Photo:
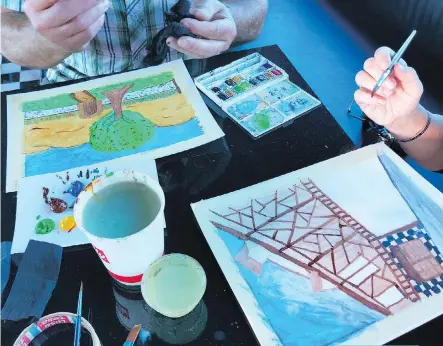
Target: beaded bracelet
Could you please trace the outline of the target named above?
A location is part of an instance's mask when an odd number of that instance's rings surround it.
[[[421,131],[416,134],[415,136],[405,139],[401,139],[395,138],[398,142],[405,143],[410,142],[415,140],[424,134],[429,127],[430,126],[432,117],[430,112],[427,112],[427,120],[426,124]]]

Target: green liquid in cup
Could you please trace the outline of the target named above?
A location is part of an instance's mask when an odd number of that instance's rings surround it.
[[[200,300],[204,292],[205,286],[205,281],[204,274],[199,270],[194,261],[183,256],[172,256],[153,264],[149,270],[148,277],[145,284],[143,293],[151,307],[163,314],[170,317],[180,317],[190,312]]]
[[[149,225],[155,218],[159,212],[161,205],[160,200],[155,192],[151,188],[141,183],[135,182],[122,182],[107,186],[95,194],[86,204],[83,211],[83,223],[86,231],[96,236],[104,238],[119,238],[129,236],[140,231]]]

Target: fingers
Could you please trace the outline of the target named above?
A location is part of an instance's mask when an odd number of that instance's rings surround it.
[[[375,94],[374,97],[371,97],[371,93],[369,90],[363,89],[358,89],[354,94],[354,98],[357,103],[361,107],[366,107],[363,105],[373,105],[384,106],[386,103],[386,99],[385,99],[379,95]]]
[[[361,71],[356,75],[355,79],[356,83],[359,87],[364,88],[368,90],[373,90],[376,84],[376,80],[368,73],[365,71]],[[393,88],[389,88],[390,84],[389,82],[387,86],[384,82],[381,87],[377,90],[377,94],[384,97],[389,97],[392,93],[394,90]]]
[[[198,36],[204,37],[213,40],[222,40],[231,42],[235,38],[236,34],[236,28],[232,25],[230,21],[222,20],[216,20],[211,22],[201,21],[189,18],[185,18],[187,19],[183,19],[181,23],[185,26],[190,29],[191,32]]]
[[[33,9],[36,11],[42,11],[47,9],[55,4],[55,3],[60,0],[26,0],[24,4],[25,12],[27,7],[29,9]]]
[[[377,81],[381,76],[384,70],[378,64],[374,57],[367,59],[364,64],[364,69],[373,79]],[[385,87],[391,90],[395,88],[397,86],[397,82],[393,76],[389,76],[383,84]]]
[[[69,37],[81,32],[87,28],[95,22],[102,16],[103,16],[107,9],[106,3],[101,1],[100,3],[83,13],[74,18],[67,23],[57,28],[52,29],[52,34],[54,38],[58,38]]]
[[[199,56],[204,58],[213,56],[221,53],[229,48],[229,43],[224,41],[208,40],[202,39],[198,39],[190,37],[185,36],[177,39],[178,50],[185,50],[193,53],[192,56]]]
[[[180,47],[177,42],[179,40],[173,37],[171,37],[167,39],[167,44],[172,48],[188,56],[200,59],[204,58],[204,57],[196,53],[185,49]]]
[[[374,57],[379,67],[383,70],[387,69],[390,65],[392,61],[392,57],[396,54],[395,53],[391,48],[387,47],[381,47],[376,50]],[[407,64],[404,59],[400,59],[398,63],[407,66]]]
[[[84,30],[74,35],[68,39],[64,45],[66,47],[71,51],[75,52],[76,51],[80,51],[84,50],[89,43],[91,39],[93,39],[96,35],[103,25],[105,19],[105,15],[104,14]]]
[[[423,90],[423,86],[415,70],[411,67],[406,66],[402,65],[395,65],[394,68],[394,75],[401,83],[402,88],[405,92],[411,96],[417,97],[421,97]]]
[[[377,63],[378,67],[382,70],[384,70],[388,68],[391,62],[391,58],[395,55],[395,53],[391,48],[387,47],[381,47],[376,50],[376,51],[374,55],[375,62]]]
[[[48,29],[58,27],[68,22],[79,15],[96,6],[106,10],[109,8],[109,0],[84,0],[80,1],[74,0],[59,0],[52,6],[44,10],[34,14],[34,20],[33,24],[36,29]]]
[[[198,20],[205,21],[210,21],[217,13],[225,10],[224,5],[218,1],[213,1],[202,0],[198,1],[194,1],[193,5],[190,10],[190,13],[195,16]]]

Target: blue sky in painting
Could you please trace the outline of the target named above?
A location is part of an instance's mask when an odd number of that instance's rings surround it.
[[[79,167],[106,161],[167,146],[203,135],[203,130],[195,117],[185,123],[179,125],[167,127],[156,127],[154,135],[150,140],[141,146],[135,149],[121,152],[100,152],[94,151],[88,143],[74,148],[55,148],[47,150],[43,152],[25,156],[25,176],[30,176],[43,174],[53,172],[57,172],[69,169],[73,167]]]
[[[339,290],[331,290],[314,294],[311,289],[311,284],[309,280],[303,277],[287,271],[269,261],[263,265],[261,277],[237,263],[237,266],[255,297],[261,309],[267,318],[266,323],[271,325],[283,344],[289,346],[325,346],[345,341],[368,326],[384,318],[381,314],[368,308]],[[238,253],[244,244],[244,242],[225,232],[217,231],[233,257]]]

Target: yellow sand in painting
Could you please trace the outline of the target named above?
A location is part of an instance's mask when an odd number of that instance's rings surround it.
[[[83,144],[89,141],[89,127],[98,119],[106,115],[113,110],[107,108],[99,116],[92,118],[69,117],[55,120],[49,120],[27,125],[24,128],[24,154],[31,154],[44,151],[50,148],[62,148],[75,147]],[[151,121],[158,126],[171,126],[181,124],[191,119],[195,116],[195,112],[182,93],[168,98],[155,100],[127,106],[123,106],[123,110],[127,109],[139,113]]]
[[[130,105],[124,108],[141,114],[150,120],[156,125],[161,127],[166,126],[172,126],[181,124],[191,119],[196,115],[191,105],[187,103],[186,98],[181,94],[164,99],[161,99],[138,104]]]

